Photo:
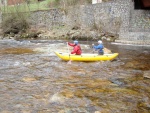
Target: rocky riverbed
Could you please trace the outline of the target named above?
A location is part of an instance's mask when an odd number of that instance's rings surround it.
[[[150,47],[141,46],[125,45],[117,45],[106,42],[104,42],[104,46],[109,49],[113,52],[118,52],[119,56],[116,60],[112,61],[90,62],[72,62],[71,64],[67,64],[67,62],[63,61],[56,56],[53,51],[68,51],[65,40],[21,40],[17,41],[12,39],[10,40],[0,40],[0,95],[0,112],[3,113],[122,113],[120,112],[129,113],[149,113],[150,111],[150,52]],[[80,42],[83,52],[92,52],[90,45],[98,42],[92,42],[82,41]]]

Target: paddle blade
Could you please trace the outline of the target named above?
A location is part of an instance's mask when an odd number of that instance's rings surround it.
[[[71,60],[70,59],[67,63],[67,64],[71,64]]]

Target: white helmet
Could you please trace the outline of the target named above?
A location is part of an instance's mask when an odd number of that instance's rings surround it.
[[[102,41],[100,40],[97,42],[100,44],[102,44]]]

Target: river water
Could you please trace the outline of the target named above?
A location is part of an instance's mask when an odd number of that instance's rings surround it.
[[[144,46],[122,45],[108,43],[104,42],[104,46],[109,49],[113,52],[118,52],[120,56],[113,61],[89,62],[72,62],[70,64],[58,58],[54,53],[54,51],[68,51],[65,41],[59,40],[25,40],[21,41],[9,40],[1,40],[0,43],[0,112],[3,113],[150,113],[150,46]],[[86,42],[81,42],[82,51],[86,53],[92,52],[90,45],[95,42],[88,42],[84,41]],[[72,47],[68,49],[71,51]]]

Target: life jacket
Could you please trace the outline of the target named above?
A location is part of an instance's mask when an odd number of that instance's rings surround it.
[[[77,45],[72,46],[74,47],[72,52],[70,53],[72,54],[81,55],[82,51],[81,53],[81,48],[79,44]]]

